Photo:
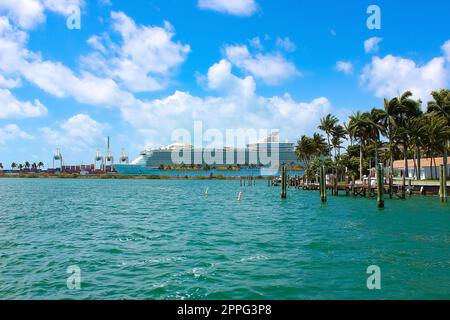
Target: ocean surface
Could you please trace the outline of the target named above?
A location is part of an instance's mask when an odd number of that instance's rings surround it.
[[[317,192],[288,189],[288,200],[280,200],[280,188],[268,187],[266,181],[257,181],[255,187],[240,187],[239,181],[180,181],[126,180],[0,179],[0,299],[450,299],[450,205],[442,205],[436,197],[417,197],[404,200],[386,200],[386,209],[379,211],[375,200],[349,197],[330,197],[327,205],[322,205]],[[381,290],[368,290],[366,283],[369,276],[366,271],[372,264],[381,268]],[[75,265],[81,270],[80,289],[69,289],[67,268]],[[237,202],[238,192],[242,192],[242,200]]]

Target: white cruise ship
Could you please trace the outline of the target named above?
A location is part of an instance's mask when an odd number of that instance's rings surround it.
[[[195,148],[191,145],[180,143],[173,144],[160,148],[153,148],[142,151],[138,157],[129,164],[125,164],[115,165],[115,169],[121,174],[134,175],[139,175],[154,174],[156,170],[162,167],[189,167],[193,165],[203,167],[207,166],[213,169],[221,167],[260,168],[269,167],[273,163],[267,163],[267,159],[271,159],[280,165],[285,165],[292,168],[304,166],[303,161],[298,160],[295,152],[295,148],[294,144],[289,142],[281,143],[279,141],[278,134],[274,134],[256,143],[249,144],[244,148],[203,149]],[[213,163],[205,159],[207,154],[217,160]],[[185,162],[179,162],[180,158],[189,159]],[[177,162],[174,161],[174,154],[178,156]],[[273,154],[274,160],[272,157],[272,153],[275,149],[279,152]]]

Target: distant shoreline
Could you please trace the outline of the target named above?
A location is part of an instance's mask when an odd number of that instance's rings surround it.
[[[14,175],[8,174],[0,174],[0,179],[70,179],[99,180],[229,180],[233,181],[235,180],[239,180],[247,176],[226,176],[222,175],[204,176],[198,176],[182,175],[178,176],[160,175],[122,175],[118,174],[92,175],[66,174],[54,175],[29,173],[31,174],[18,174]],[[258,180],[268,180],[270,177],[254,176],[253,179]]]

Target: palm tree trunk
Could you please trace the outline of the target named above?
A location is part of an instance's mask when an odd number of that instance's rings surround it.
[[[443,162],[447,176],[448,178],[448,146],[449,142],[447,139],[445,142],[444,148],[444,152],[443,156],[444,154]]]
[[[414,148],[414,155],[413,160],[414,172],[413,177],[415,176],[417,180],[418,173],[417,172],[417,148]]]
[[[379,157],[378,150],[378,146],[376,142],[375,144],[375,167],[379,166],[378,165]]]
[[[407,146],[405,142],[403,146],[404,148],[404,164],[405,174],[404,172],[405,177],[409,177],[409,172],[408,161],[408,157]]]
[[[421,180],[421,154],[420,147],[417,146],[416,149],[417,147],[417,162],[418,172],[417,179],[420,180]]]
[[[404,171],[402,179],[402,196],[403,200],[405,198],[406,186],[406,178],[409,177],[408,159],[407,154],[407,148],[406,143],[403,144],[404,150]]]
[[[328,147],[328,154],[331,158],[332,156],[330,137],[329,133],[327,133]]]
[[[392,143],[392,139],[390,136],[389,140],[389,144],[390,160],[390,176],[393,176],[394,174],[394,168],[393,151]]]
[[[432,155],[431,151],[428,151],[427,154],[427,159],[430,159],[430,170],[431,180],[434,180],[434,176],[433,161]]]
[[[362,183],[363,177],[363,145],[361,142],[360,147],[360,180]]]

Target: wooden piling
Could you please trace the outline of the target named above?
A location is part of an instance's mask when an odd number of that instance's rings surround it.
[[[351,189],[352,194],[353,196],[357,195],[355,193],[355,184],[356,184],[355,180],[355,176],[354,175],[352,176]]]
[[[393,197],[393,179],[392,175],[389,175],[389,196],[391,200]]]
[[[320,181],[321,199],[322,203],[326,203],[327,201],[327,188],[326,181],[325,166],[322,166],[320,170]]]
[[[287,173],[286,168],[284,165],[282,168],[282,190],[281,197],[282,199],[286,199],[287,197]]]
[[[382,164],[381,163],[377,165],[377,177],[376,175],[377,181],[377,196],[378,208],[382,209],[385,206],[383,198],[384,194],[384,172]]]
[[[323,198],[323,194],[322,179],[322,167],[320,167],[319,170],[319,190],[321,199]]]
[[[447,198],[447,187],[446,167],[443,165],[441,165],[440,170],[440,199],[442,203],[447,203],[448,199]]]

